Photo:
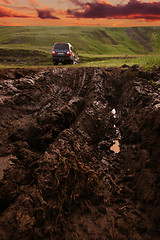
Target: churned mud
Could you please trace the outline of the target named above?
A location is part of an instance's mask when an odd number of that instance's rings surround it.
[[[159,177],[160,166],[159,162],[160,150],[160,67],[151,72],[144,72],[135,65],[128,68],[55,68],[42,70],[20,69],[0,70],[0,205],[0,240],[7,240],[21,239],[26,240],[36,239],[76,240],[158,240],[160,235],[159,229],[160,207]]]

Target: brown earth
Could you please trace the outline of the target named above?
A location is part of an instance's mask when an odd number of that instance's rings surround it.
[[[48,62],[51,62],[51,56],[48,54],[42,51],[33,50],[17,49],[0,49],[0,64],[5,65],[3,66],[7,65],[7,66],[12,64],[12,66],[14,65],[18,65],[26,66],[30,65],[31,66],[40,65],[44,65]]]
[[[0,240],[7,240],[21,239],[26,240],[36,239],[95,240],[158,240],[160,235],[159,228],[160,196],[159,183],[160,129],[160,67],[151,72],[144,72],[135,65],[127,69],[115,68],[56,68],[40,70],[22,69],[0,70],[0,164],[1,168],[0,193]],[[121,152],[116,153],[110,149],[114,140],[119,140]]]

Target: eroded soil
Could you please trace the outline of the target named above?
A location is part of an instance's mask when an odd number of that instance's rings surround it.
[[[150,72],[144,72],[135,66],[126,69],[114,68],[57,68],[42,70],[19,69],[1,70],[0,75],[0,164],[1,168],[0,195],[1,210],[0,215],[0,240],[7,240],[20,239],[27,240],[33,239],[98,240],[119,239],[144,240],[158,240],[160,235],[159,228],[160,213],[159,196],[160,117],[160,68]],[[115,152],[110,149],[115,141],[120,144],[120,151]]]

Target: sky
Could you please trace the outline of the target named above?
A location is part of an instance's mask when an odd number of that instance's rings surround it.
[[[118,27],[147,26],[160,26],[160,0],[110,0],[106,1],[100,0],[0,0],[0,26],[95,26]]]

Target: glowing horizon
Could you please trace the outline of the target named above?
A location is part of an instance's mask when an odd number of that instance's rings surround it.
[[[160,26],[160,2],[155,0],[156,1],[142,0],[144,1],[134,0],[124,0],[122,5],[120,0],[117,1],[113,0],[106,1],[100,0],[92,0],[88,1],[84,0],[54,0],[54,4],[52,0],[8,0],[0,0],[0,25],[3,26],[102,26],[117,27],[150,26]]]

